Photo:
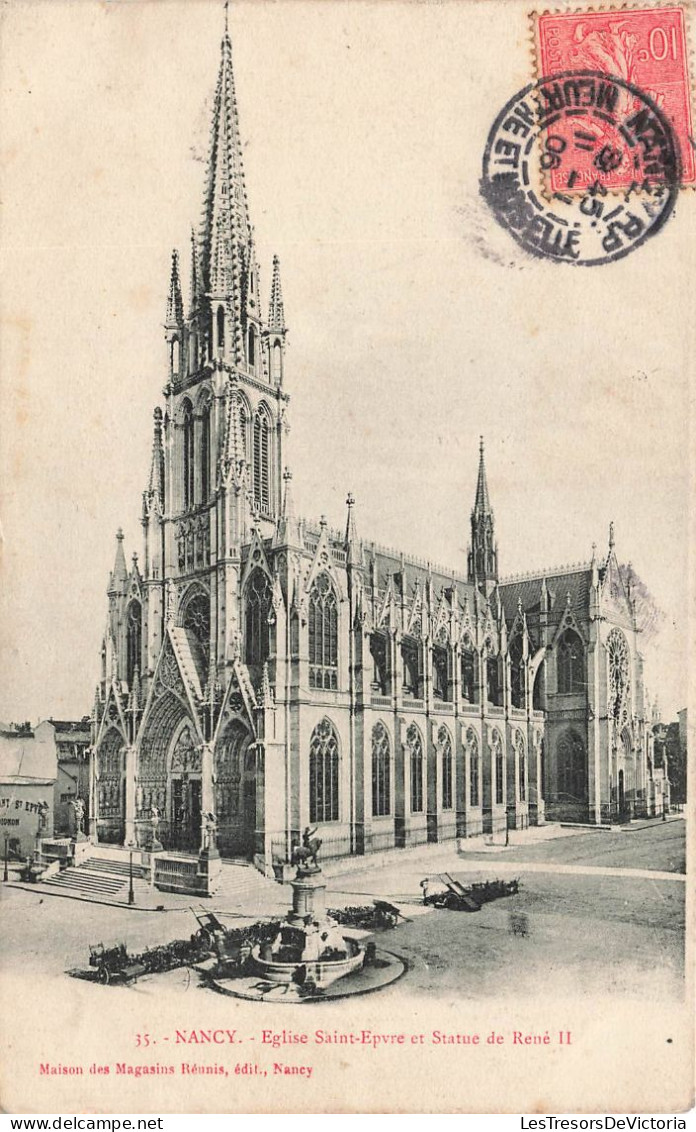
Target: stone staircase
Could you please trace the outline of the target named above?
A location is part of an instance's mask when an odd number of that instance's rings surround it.
[[[225,910],[236,916],[251,917],[272,915],[285,911],[291,900],[290,890],[265,877],[247,862],[223,860],[220,884],[212,900],[199,901],[195,896],[160,892],[149,884],[136,857],[133,863],[134,888],[137,906],[156,908],[163,906],[176,909],[198,904],[203,908]],[[68,868],[39,882],[39,888],[79,899],[126,902],[129,882],[130,864],[128,851],[97,846],[92,854],[80,865]]]
[[[68,890],[88,895],[107,897],[121,892],[127,882],[127,875],[111,875],[102,870],[91,871],[86,865],[68,868],[42,882],[47,886],[54,889]]]

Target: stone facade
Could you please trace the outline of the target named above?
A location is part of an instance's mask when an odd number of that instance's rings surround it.
[[[343,531],[297,518],[283,452],[287,428],[286,331],[279,263],[274,259],[268,318],[261,315],[256,255],[246,196],[229,39],[225,33],[215,101],[201,233],[192,240],[191,294],[185,306],[174,252],[165,322],[169,359],[163,405],[155,408],[152,463],[143,501],[144,559],[127,567],[121,532],[108,589],[109,608],[94,715],[90,824],[94,838],[133,845],[145,843],[154,817],[164,849],[198,852],[204,813],[215,815],[217,843],[223,855],[252,857],[265,869],[286,859],[307,823],[318,826],[323,858],[464,837],[544,822],[546,815],[602,822],[645,796],[648,746],[634,608],[611,543],[606,557],[579,568],[501,582],[482,443],[466,571],[459,574],[359,538],[351,495]]]

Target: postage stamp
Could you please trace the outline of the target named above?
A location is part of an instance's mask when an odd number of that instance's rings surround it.
[[[681,181],[678,148],[671,122],[657,104],[644,92],[624,80],[594,71],[570,71],[548,76],[524,88],[505,105],[491,126],[484,153],[480,191],[498,221],[527,252],[553,261],[588,266],[612,262],[627,255],[659,231],[670,216]],[[627,179],[611,191],[601,174],[625,170]],[[554,175],[556,188],[549,192],[549,176]]]
[[[692,126],[692,111],[685,15],[681,6],[534,14],[536,47],[537,79],[561,72],[587,70],[622,80],[626,85],[621,95],[627,113],[635,99],[629,88],[633,87],[644,93],[662,112],[671,124],[680,160],[680,183],[687,186],[696,183],[696,164]],[[575,189],[600,181],[607,190],[626,189],[636,180],[632,154],[616,143],[611,127],[599,114],[574,122],[569,118],[553,131],[575,149]],[[548,171],[548,181],[553,192],[573,187],[567,184],[568,169],[559,166]]]

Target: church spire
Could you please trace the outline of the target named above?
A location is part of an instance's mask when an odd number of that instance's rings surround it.
[[[201,266],[203,290],[210,296],[230,299],[238,325],[242,320],[242,284],[252,238],[245,185],[232,60],[232,47],[226,22],[221,48],[221,58],[215,96],[207,176],[204,199],[201,238]]]
[[[490,514],[492,519],[485,464],[484,440],[481,435],[479,449],[479,465],[477,485],[474,509],[473,513],[480,517],[484,515]]]
[[[481,588],[488,597],[498,581],[498,556],[494,533],[494,517],[490,502],[487,480],[483,437],[480,437],[479,462],[477,485],[474,505],[471,515],[471,543],[468,556],[468,581]]]

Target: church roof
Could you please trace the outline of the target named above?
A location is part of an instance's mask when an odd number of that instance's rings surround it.
[[[571,607],[576,614],[587,612],[591,579],[591,568],[589,564],[578,564],[577,566],[565,567],[511,578],[500,583],[499,590],[507,622],[514,620],[520,606],[527,615],[540,612],[541,606],[542,585],[545,581],[548,592],[548,608],[553,620],[554,613],[561,615],[567,604],[567,594],[571,596]]]

